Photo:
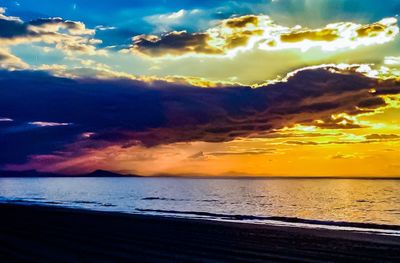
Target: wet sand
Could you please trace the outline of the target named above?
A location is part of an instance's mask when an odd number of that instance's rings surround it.
[[[101,212],[51,207],[0,204],[0,262],[53,262],[136,262],[140,263],[153,262],[286,262],[400,262],[400,237],[389,236],[345,231],[313,229],[210,221],[134,215],[108,212]]]

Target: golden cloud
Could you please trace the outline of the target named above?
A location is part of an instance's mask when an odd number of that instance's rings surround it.
[[[222,56],[235,56],[237,52],[255,49],[269,51],[288,49],[299,49],[303,51],[316,47],[326,51],[334,51],[342,49],[352,49],[361,46],[381,44],[391,41],[398,35],[399,31],[396,18],[386,18],[376,23],[364,25],[351,22],[344,22],[329,24],[325,28],[314,29],[304,28],[300,26],[288,27],[278,25],[267,16],[263,15],[248,15],[239,17],[230,18],[222,21],[215,27],[209,29],[204,32],[190,33],[186,31],[174,31],[160,36],[150,35],[140,35],[132,38],[133,43],[129,48],[121,51],[155,57],[195,55]]]
[[[249,16],[245,16],[234,18],[229,19],[224,21],[225,26],[229,27],[230,28],[243,28],[247,26],[250,24],[256,26],[258,25],[259,20],[257,16],[251,15],[247,15]]]
[[[385,31],[386,27],[387,26],[383,24],[378,22],[370,25],[363,26],[356,31],[359,37],[366,37],[375,36]],[[390,33],[389,31],[388,33]]]
[[[124,79],[128,81],[135,81],[142,82],[155,87],[158,85],[163,86],[169,85],[180,86],[184,86],[188,85],[197,87],[208,88],[239,87],[244,85],[238,83],[225,81],[212,81],[204,78],[187,76],[169,75],[161,77],[157,76],[135,75],[123,72],[115,71],[107,65],[90,60],[75,58],[74,60],[80,61],[81,66],[68,67],[68,66],[60,64],[43,64],[33,69],[51,72],[52,75],[60,77],[64,77],[74,79],[90,79],[96,76],[96,79],[111,80],[119,79],[120,80]],[[0,61],[2,60],[2,54],[0,49]],[[0,69],[2,64],[0,63]],[[10,66],[6,67],[10,69]],[[22,66],[18,67],[22,69]]]
[[[133,39],[134,46],[136,51],[143,54],[151,56],[161,56],[165,54],[175,55],[179,55],[185,53],[219,54],[222,54],[221,50],[220,50],[209,45],[208,42],[211,39],[209,35],[204,33],[196,33],[192,34],[185,31],[177,32],[176,31],[163,35],[161,38],[153,35],[143,35],[135,36]]]
[[[287,34],[282,34],[280,38],[282,42],[286,42],[293,43],[299,42],[307,40],[314,41],[333,41],[339,38],[338,30],[334,29],[323,29],[321,30],[310,30],[306,31],[294,32]]]

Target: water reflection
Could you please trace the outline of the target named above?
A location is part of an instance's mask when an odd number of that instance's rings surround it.
[[[162,211],[193,212],[204,212],[216,215],[236,215],[297,217],[301,218],[332,221],[364,222],[384,224],[400,224],[400,181],[396,180],[306,179],[261,179],[257,180],[211,179],[144,178],[31,178],[9,179],[0,179],[0,195],[1,199],[27,201],[59,205],[113,211],[120,211],[133,213],[153,210],[156,214]],[[190,213],[183,216],[191,216]]]

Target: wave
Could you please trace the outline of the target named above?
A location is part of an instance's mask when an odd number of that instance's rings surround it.
[[[161,197],[143,197],[145,198],[141,198],[141,200],[146,201],[160,200],[161,201],[172,201],[185,202],[189,202],[193,201],[198,202],[219,202],[219,200],[213,199],[201,199],[197,200],[189,199],[169,198]]]
[[[62,201],[64,202],[58,201],[51,201],[47,200],[44,198],[35,198],[23,199],[17,198],[15,199],[1,199],[0,202],[7,203],[22,203],[28,205],[58,205],[67,206],[72,204],[83,205],[94,205],[104,207],[115,207],[116,205],[109,203],[105,203],[90,201],[77,200],[75,201]]]
[[[156,197],[145,197],[140,199],[143,200],[148,201],[153,200],[168,201],[192,201],[189,199],[178,199],[172,198]]]
[[[379,224],[371,223],[346,222],[342,221],[328,221],[309,219],[299,218],[295,217],[273,216],[266,217],[266,216],[241,215],[235,214],[224,214],[196,211],[182,211],[170,210],[148,209],[143,209],[137,208],[136,210],[139,212],[150,212],[164,214],[189,215],[205,217],[220,219],[240,221],[276,221],[286,223],[291,223],[304,224],[318,226],[325,226],[348,227],[366,229],[389,230],[400,230],[400,226],[398,225]]]
[[[360,230],[383,230],[400,231],[400,226],[398,225],[381,224],[373,223],[348,222],[342,221],[328,221],[312,219],[307,219],[295,217],[275,216],[264,216],[235,214],[228,214],[197,211],[183,211],[171,210],[134,208],[136,212],[143,213],[169,214],[171,216],[185,215],[188,217],[195,217],[205,219],[227,220],[241,222],[266,223],[277,224],[275,223],[293,224],[291,225],[298,224],[305,225],[311,227],[333,227],[356,228]],[[117,205],[110,203],[106,203],[82,200],[68,201],[53,201],[40,198],[35,198],[23,199],[19,198],[11,199],[4,199],[0,197],[0,203],[23,203],[27,205],[53,205],[71,207],[71,205],[85,206],[86,208],[90,208],[92,204],[96,207],[116,207]],[[171,201],[182,200],[184,199],[177,199],[169,200],[168,198],[156,197],[146,197],[152,199],[143,199],[146,200],[166,200]],[[212,202],[219,200],[207,199],[197,201]],[[124,212],[132,213],[132,210]]]
[[[79,204],[83,204],[83,205],[87,204],[92,205],[90,204],[95,205],[101,206],[108,207],[116,206],[116,205],[109,203],[105,203],[93,201],[77,200],[75,201],[67,201],[67,203]]]

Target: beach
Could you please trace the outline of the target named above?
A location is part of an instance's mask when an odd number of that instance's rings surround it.
[[[281,226],[224,222],[218,221],[142,215],[135,215],[113,212],[104,212],[46,206],[10,204],[0,204],[0,262],[97,262],[165,262],[400,262],[400,237],[338,230],[314,229]]]

